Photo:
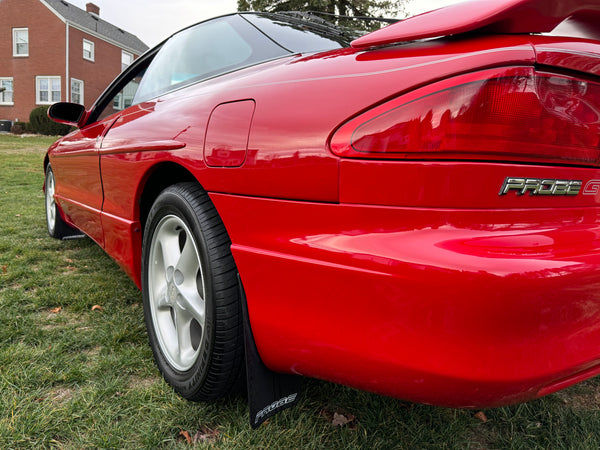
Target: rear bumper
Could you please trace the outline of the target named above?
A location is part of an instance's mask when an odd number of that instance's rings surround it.
[[[252,328],[262,358],[271,369],[325,379],[409,400],[456,407],[488,407],[528,400],[600,373],[600,207],[497,211],[400,208],[290,202],[213,194],[212,198],[231,236],[233,253],[246,291]]]

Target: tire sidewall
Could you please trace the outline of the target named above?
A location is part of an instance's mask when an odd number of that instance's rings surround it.
[[[212,279],[212,271],[206,242],[199,219],[196,215],[191,205],[175,190],[170,188],[160,194],[151,210],[145,227],[142,250],[142,288],[144,307],[144,315],[149,339],[156,363],[168,383],[172,385],[174,389],[185,397],[193,396],[196,388],[202,384],[208,373],[214,343],[215,309],[214,283]],[[157,226],[164,217],[170,215],[176,216],[184,222],[193,235],[197,249],[199,254],[205,292],[205,323],[198,357],[191,368],[186,371],[179,371],[171,366],[163,353],[157,337],[150,304],[148,279],[149,269],[150,248]]]
[[[50,222],[50,217],[48,209],[48,198],[49,194],[47,188],[49,179],[52,178],[54,186],[56,186],[56,182],[51,166],[48,165],[46,170],[45,183],[46,188],[45,191],[45,195],[44,199],[46,216],[46,223],[48,232],[51,237],[56,237],[57,223],[57,218],[58,210],[55,203],[53,207],[54,209],[54,222],[52,225]]]

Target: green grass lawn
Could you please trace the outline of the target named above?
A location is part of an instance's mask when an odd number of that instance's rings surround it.
[[[408,403],[309,379],[300,405],[275,417],[255,432],[249,428],[246,398],[239,397],[208,404],[194,404],[179,398],[162,380],[153,363],[144,327],[140,292],[111,259],[89,239],[59,241],[49,238],[45,227],[42,165],[44,152],[53,138],[23,138],[0,134],[0,448],[192,448],[367,448],[371,449],[496,448],[600,448],[600,382],[595,379],[543,399],[516,406],[485,411],[486,422],[477,419],[474,411],[446,409]],[[344,426],[334,426],[330,419],[334,413],[356,418]]]

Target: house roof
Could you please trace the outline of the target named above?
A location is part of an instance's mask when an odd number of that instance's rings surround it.
[[[63,0],[42,0],[64,20],[84,30],[114,42],[126,49],[132,50],[139,54],[145,52],[149,47],[145,44],[136,36],[123,30],[112,24],[98,17],[97,15],[89,13]]]

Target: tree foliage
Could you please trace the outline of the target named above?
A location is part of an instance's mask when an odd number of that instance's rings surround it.
[[[411,0],[238,0],[238,11],[261,11],[272,12],[295,11],[308,11],[319,12],[333,15],[357,17],[388,17],[400,19],[406,17],[406,11],[405,6]],[[379,28],[381,24],[380,22],[360,22],[356,21],[352,27],[368,30]],[[348,26],[350,22],[342,18],[327,18],[327,20],[334,21],[338,24]]]

